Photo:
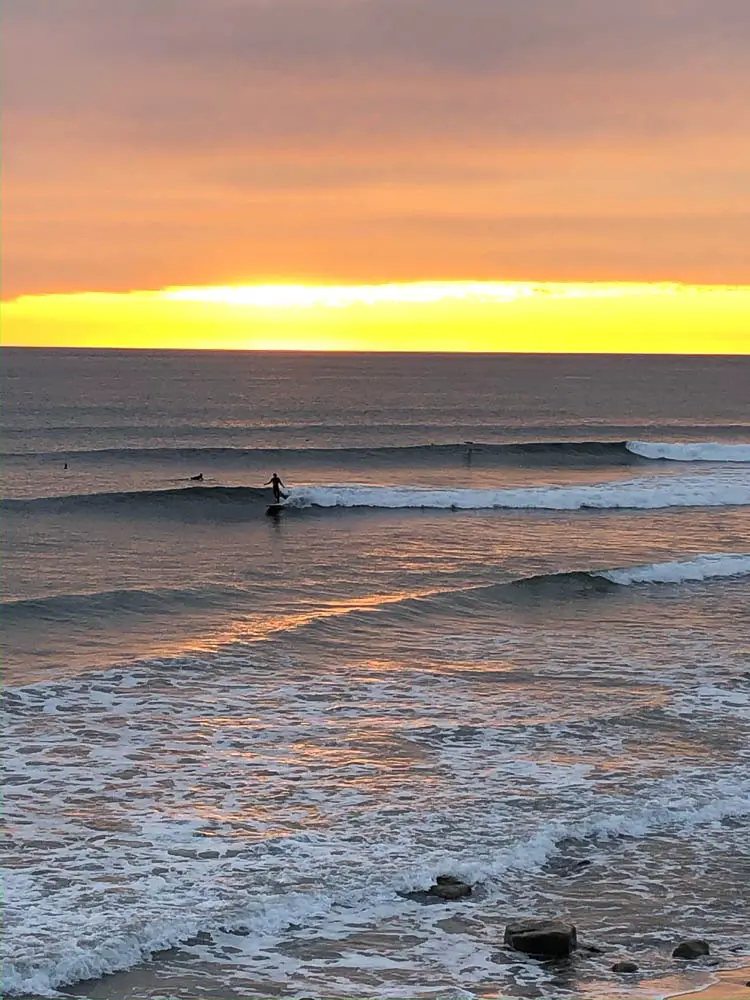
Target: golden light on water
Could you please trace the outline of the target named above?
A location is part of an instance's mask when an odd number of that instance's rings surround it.
[[[429,281],[362,285],[271,284],[181,287],[119,293],[99,292],[23,296],[2,304],[4,345],[41,346],[255,350],[419,351],[750,354],[750,286],[690,285],[675,283],[609,283]]]

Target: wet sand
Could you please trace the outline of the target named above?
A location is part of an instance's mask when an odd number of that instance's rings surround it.
[[[750,965],[742,968],[717,973],[721,981],[701,990],[681,994],[671,997],[670,1000],[686,1000],[691,997],[695,1000],[748,1000],[750,994]]]

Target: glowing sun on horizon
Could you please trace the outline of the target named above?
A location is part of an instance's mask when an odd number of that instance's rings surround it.
[[[295,283],[180,286],[121,292],[80,292],[25,296],[3,303],[3,341],[5,345],[248,350],[276,350],[569,353],[655,353],[750,354],[750,286],[694,286],[676,283],[503,281],[432,281],[357,285],[320,285]]]
[[[355,305],[375,305],[384,303],[429,304],[449,300],[470,300],[480,302],[510,302],[539,295],[561,298],[604,297],[674,293],[680,286],[670,283],[588,283],[431,281],[427,282],[393,283],[366,285],[324,285],[282,284],[170,287],[155,294],[168,301],[190,302],[273,309],[326,307],[339,308]]]

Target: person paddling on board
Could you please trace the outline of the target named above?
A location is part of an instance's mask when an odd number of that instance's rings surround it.
[[[275,503],[279,503],[281,499],[287,499],[287,495],[281,492],[281,488],[285,486],[278,475],[274,473],[269,481],[263,485],[271,485],[274,497]]]

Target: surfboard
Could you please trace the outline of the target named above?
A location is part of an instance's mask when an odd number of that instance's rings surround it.
[[[287,505],[284,503],[273,503],[267,507],[266,511],[267,515],[272,516],[277,514]]]

